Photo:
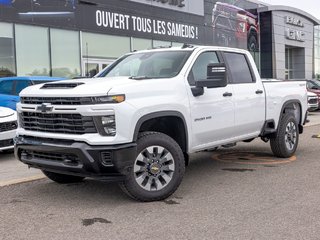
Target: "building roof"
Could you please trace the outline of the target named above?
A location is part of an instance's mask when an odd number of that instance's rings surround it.
[[[288,6],[278,5],[271,5],[259,8],[258,9],[259,14],[261,12],[276,11],[280,11],[291,12],[299,15],[308,19],[315,25],[320,25],[320,20],[316,18],[312,15],[300,9]]]

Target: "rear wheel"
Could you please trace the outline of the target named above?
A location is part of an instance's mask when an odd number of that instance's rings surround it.
[[[135,199],[141,201],[157,201],[165,199],[175,192],[182,180],[185,170],[184,156],[180,147],[172,138],[162,133],[150,132],[146,132],[141,134],[137,142],[137,155],[133,163],[131,170],[126,179],[120,186],[126,194]]]
[[[52,172],[47,172],[49,171],[42,170],[42,171],[46,177],[47,177],[51,180],[58,183],[63,184],[71,183],[75,183],[83,181],[84,177],[75,176],[69,175],[60,174]]]
[[[275,156],[283,158],[287,158],[292,156],[295,152],[297,148],[299,140],[299,136],[298,125],[296,119],[293,114],[289,113],[283,115],[279,123],[278,130],[276,136],[276,137],[270,139],[270,142],[271,148]]]
[[[251,51],[257,51],[258,49],[258,41],[256,36],[255,35],[251,35],[250,37],[249,35],[248,44],[248,50]]]

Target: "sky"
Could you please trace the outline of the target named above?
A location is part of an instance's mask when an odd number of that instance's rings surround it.
[[[307,12],[317,18],[320,19],[320,8],[319,6],[320,2],[317,0],[261,0],[259,1],[274,5],[282,5],[291,6],[302,10]]]

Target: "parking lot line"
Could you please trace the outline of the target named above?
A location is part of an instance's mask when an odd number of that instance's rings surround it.
[[[5,181],[0,181],[0,187],[8,186],[18,184],[34,181],[42,179],[46,178],[45,177],[45,176],[41,174],[42,175],[38,174],[40,175],[36,175],[29,177],[22,178],[18,179],[14,179]]]

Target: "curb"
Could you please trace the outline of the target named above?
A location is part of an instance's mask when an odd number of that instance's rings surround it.
[[[40,180],[45,178],[45,176],[43,175],[37,175],[33,176],[24,178],[16,179],[6,181],[2,181],[2,183],[0,180],[0,187],[3,187],[13,185],[24,183]]]

